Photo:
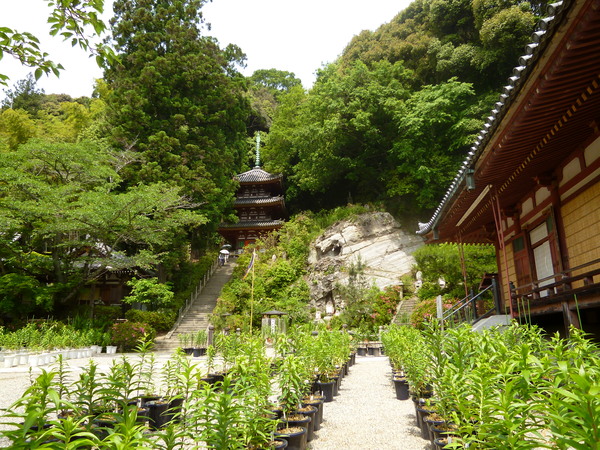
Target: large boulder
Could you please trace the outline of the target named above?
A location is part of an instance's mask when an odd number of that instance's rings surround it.
[[[388,286],[398,284],[401,276],[410,273],[414,263],[413,252],[424,244],[422,238],[413,232],[404,231],[397,222],[389,213],[381,212],[363,214],[354,219],[335,223],[313,242],[310,249],[308,282],[311,292],[311,303],[320,313],[331,314],[343,307],[343,300],[336,291],[336,286],[348,283],[348,268],[360,261],[364,268],[363,274],[369,284],[373,284],[382,289]]]

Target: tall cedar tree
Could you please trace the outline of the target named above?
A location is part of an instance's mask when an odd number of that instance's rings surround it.
[[[201,9],[205,0],[117,0],[114,4],[114,16],[111,20],[112,36],[117,56],[116,61],[106,69],[105,78],[111,91],[108,98],[109,115],[115,137],[121,146],[141,153],[140,163],[131,166],[126,176],[129,183],[164,181],[181,185],[194,202],[202,203],[201,212],[209,219],[208,223],[218,224],[223,212],[231,203],[236,188],[232,176],[240,169],[245,153],[245,121],[249,113],[249,106],[243,94],[245,80],[234,67],[243,63],[244,55],[235,45],[222,50],[214,38],[200,35],[204,25]]]

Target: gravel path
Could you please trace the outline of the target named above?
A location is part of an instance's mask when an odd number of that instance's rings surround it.
[[[343,379],[339,393],[333,402],[325,403],[323,424],[316,437],[310,444],[309,448],[313,450],[339,450],[343,449],[370,450],[380,449],[399,450],[430,450],[431,444],[420,437],[420,431],[415,425],[414,407],[411,400],[401,401],[396,399],[394,387],[391,378],[391,369],[388,358],[384,356],[377,357],[369,356],[361,357],[357,356],[355,365],[350,368],[349,375]]]

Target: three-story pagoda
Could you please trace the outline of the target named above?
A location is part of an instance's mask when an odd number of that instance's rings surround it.
[[[263,235],[281,228],[286,217],[286,211],[283,193],[283,178],[281,174],[272,174],[260,168],[260,138],[258,135],[257,139],[255,168],[235,176],[240,185],[236,195],[234,206],[239,220],[234,224],[221,224],[218,231],[235,251],[240,250],[245,246],[253,243]]]

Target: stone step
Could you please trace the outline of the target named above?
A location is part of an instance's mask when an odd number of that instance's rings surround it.
[[[156,349],[174,349],[180,346],[179,342],[178,335],[183,334],[195,333],[199,330],[203,330],[207,328],[210,322],[210,317],[215,307],[223,286],[231,277],[235,265],[234,261],[217,269],[207,283],[188,310],[177,328],[173,332],[170,339],[157,339],[156,344]]]

